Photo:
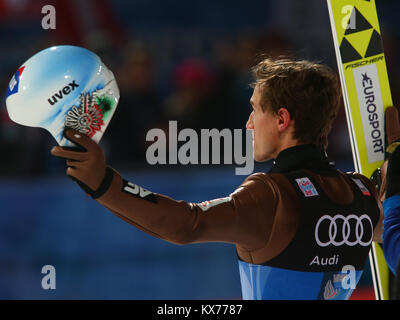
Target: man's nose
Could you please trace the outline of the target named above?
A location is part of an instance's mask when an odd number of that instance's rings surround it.
[[[254,129],[253,120],[253,112],[251,112],[251,113],[248,120],[246,124],[246,128],[250,130]]]

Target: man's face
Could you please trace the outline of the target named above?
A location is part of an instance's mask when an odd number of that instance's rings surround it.
[[[261,96],[261,89],[259,85],[255,86],[250,102],[253,110],[250,115],[246,125],[246,129],[252,130],[253,134],[253,152],[255,161],[267,161],[276,157],[278,152],[279,140],[278,121],[278,116],[267,109],[263,111],[260,104]]]

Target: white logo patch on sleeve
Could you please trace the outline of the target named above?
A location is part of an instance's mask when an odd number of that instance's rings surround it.
[[[123,184],[122,191],[139,198],[142,199],[155,203],[157,203],[157,198],[155,194],[131,182],[123,180]]]
[[[364,195],[369,196],[371,195],[369,191],[362,182],[361,180],[352,178],[352,179],[360,189],[363,194]]]
[[[231,197],[229,196],[230,197],[220,198],[216,199],[202,202],[198,204],[197,204],[199,208],[203,211],[206,211],[212,207],[213,207],[222,203],[228,202],[231,201]]]
[[[300,189],[306,198],[307,197],[315,196],[319,195],[315,187],[309,179],[310,178],[304,177],[302,178],[296,179],[296,181]]]

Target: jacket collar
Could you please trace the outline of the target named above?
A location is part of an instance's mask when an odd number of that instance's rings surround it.
[[[334,164],[330,162],[324,149],[315,145],[311,144],[302,144],[304,145],[299,145],[282,150],[274,161],[269,173],[282,173],[289,172],[302,169],[310,169],[314,171],[326,171],[331,172],[336,171]]]

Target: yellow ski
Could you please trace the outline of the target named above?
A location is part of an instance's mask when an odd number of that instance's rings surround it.
[[[355,169],[366,176],[371,177],[374,171],[383,164],[385,156],[385,142],[384,111],[387,107],[392,106],[392,100],[376,7],[375,0],[327,0],[338,66],[342,87],[343,95]],[[377,243],[373,242],[369,256],[375,293],[377,300],[389,300],[389,270],[383,255],[382,247]]]

